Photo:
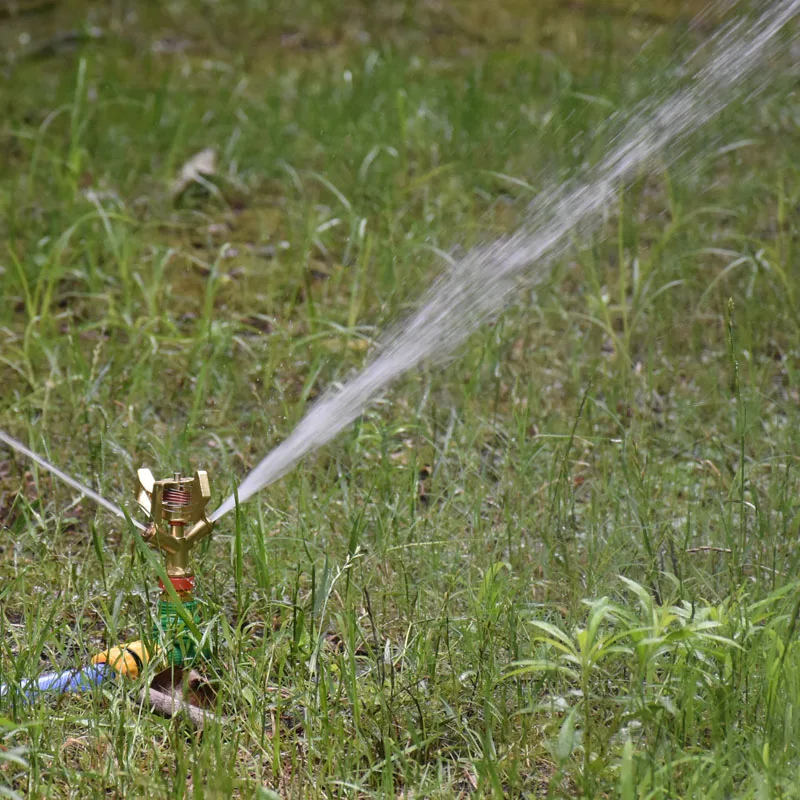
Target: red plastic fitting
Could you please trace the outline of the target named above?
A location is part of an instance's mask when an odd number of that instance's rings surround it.
[[[195,577],[193,576],[179,577],[168,576],[171,583],[176,592],[183,593],[194,591],[196,584]],[[159,585],[162,592],[165,588],[162,580],[159,578]]]

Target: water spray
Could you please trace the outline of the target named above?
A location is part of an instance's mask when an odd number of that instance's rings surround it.
[[[62,481],[110,512],[121,519],[130,519],[121,508],[89,487],[83,484],[46,460],[41,456],[27,447],[21,442],[0,430],[0,441],[17,451],[21,453],[44,469],[57,477]],[[145,531],[145,525],[136,520],[131,520],[132,524],[141,531]]]
[[[748,80],[757,76],[780,33],[800,12],[800,0],[782,0],[769,4],[758,17],[745,16],[710,37],[708,62],[695,69],[690,58],[683,71],[690,77],[686,84],[665,97],[647,99],[626,116],[626,123],[602,159],[573,182],[544,188],[533,201],[524,224],[512,234],[476,248],[454,263],[432,286],[409,317],[383,335],[366,366],[342,386],[323,395],[286,438],[246,475],[236,490],[209,517],[214,523],[250,497],[286,474],[300,459],[333,439],[361,415],[370,402],[404,374],[426,360],[436,361],[447,357],[482,324],[499,312],[513,295],[547,279],[552,264],[567,251],[576,236],[596,230],[621,189],[657,159],[667,164],[677,155],[679,145],[748,89]],[[763,78],[750,97],[750,102],[765,82]]]

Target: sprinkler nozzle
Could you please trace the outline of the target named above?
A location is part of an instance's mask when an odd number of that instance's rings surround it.
[[[213,523],[208,520],[205,510],[211,496],[208,476],[205,471],[196,471],[193,477],[184,477],[177,471],[172,478],[156,481],[149,469],[143,468],[138,471],[139,486],[138,503],[151,517],[151,524],[143,535],[146,541],[152,542],[165,553],[167,574],[171,578],[192,577],[192,572],[189,566],[189,554],[192,548],[213,530]]]

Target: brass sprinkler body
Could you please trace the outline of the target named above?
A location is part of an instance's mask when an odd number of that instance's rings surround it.
[[[137,500],[139,504],[150,516],[152,521],[143,537],[146,541],[151,542],[165,554],[166,572],[171,579],[192,578],[193,574],[189,564],[189,552],[196,544],[212,532],[213,524],[206,516],[205,509],[211,497],[208,475],[205,471],[196,471],[193,477],[183,477],[178,471],[169,479],[156,481],[148,468],[138,470],[140,489]]]
[[[149,469],[139,469],[138,474],[140,489],[137,499],[140,505],[150,516],[152,521],[143,535],[144,540],[152,543],[165,554],[168,582],[178,595],[179,605],[174,603],[164,583],[160,582],[162,593],[158,603],[158,616],[154,625],[153,638],[164,653],[170,666],[181,668],[208,654],[205,649],[201,652],[196,638],[192,633],[192,625],[187,624],[186,615],[192,618],[196,627],[200,622],[200,609],[194,596],[195,578],[189,563],[190,550],[213,530],[213,523],[207,518],[205,509],[210,499],[209,481],[206,471],[196,471],[193,477],[185,477],[176,472],[171,479],[156,481]]]

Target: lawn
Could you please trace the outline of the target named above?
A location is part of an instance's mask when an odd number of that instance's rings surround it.
[[[220,722],[200,731],[142,709],[136,685],[122,683],[26,705],[13,693],[0,700],[0,797],[276,798],[635,797],[661,798],[800,797],[800,583],[798,579],[800,388],[799,306],[800,100],[790,53],[768,70],[762,94],[734,102],[716,120],[623,189],[598,230],[579,236],[542,284],[525,290],[445,362],[412,370],[341,435],[227,517],[193,556],[211,656],[198,667],[216,687]],[[136,470],[146,465],[159,477],[208,469],[215,507],[268,451],[288,436],[318,396],[365,365],[382,331],[408,314],[449,260],[518,226],[537,193],[601,159],[630,108],[680,82],[680,62],[733,13],[694,2],[463,0],[330,2],[249,0],[151,1],[0,0],[0,427],[137,517]],[[0,445],[0,684],[80,665],[110,645],[151,635],[159,577],[136,543],[137,531]],[[214,174],[178,187],[183,165],[208,147],[217,153]]]

